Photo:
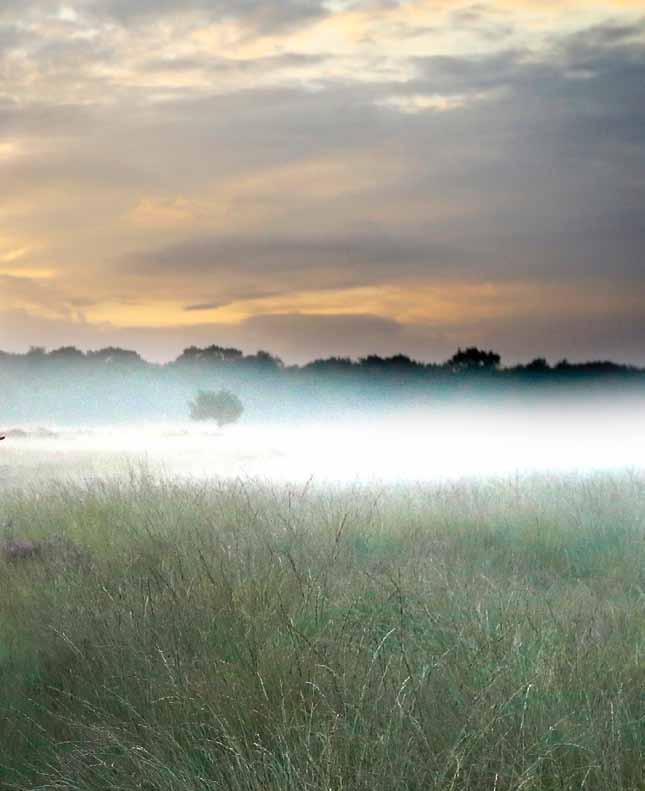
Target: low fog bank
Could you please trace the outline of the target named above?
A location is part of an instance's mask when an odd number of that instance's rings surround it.
[[[228,389],[242,401],[244,425],[333,423],[396,416],[418,410],[437,414],[456,407],[505,413],[510,409],[561,408],[564,403],[588,406],[623,403],[629,407],[645,398],[645,371],[608,362],[575,364],[562,361],[553,367],[543,359],[512,367],[502,367],[499,355],[473,347],[461,350],[443,364],[421,363],[400,354],[387,359],[372,355],[357,361],[341,358],[319,360],[303,366],[287,366],[267,352],[244,356],[239,350],[213,346],[205,349],[189,348],[174,362],[159,366],[146,362],[135,353],[112,348],[85,354],[71,347],[48,352],[36,348],[23,355],[0,354],[0,428],[35,426],[91,427],[153,423],[180,423],[188,418],[189,404],[198,391]]]
[[[354,381],[315,380],[296,382],[259,377],[240,379],[229,377],[207,376],[164,381],[121,378],[105,380],[78,381],[72,377],[21,383],[0,382],[0,430],[30,427],[75,429],[150,424],[181,424],[189,419],[190,403],[200,390],[214,391],[225,389],[237,396],[243,407],[241,422],[245,425],[281,424],[285,426],[364,421],[380,422],[384,419],[407,417],[413,414],[443,417],[491,414],[504,420],[514,413],[538,414],[548,416],[586,414],[592,419],[596,412],[609,409],[612,414],[637,413],[645,401],[645,380],[618,382],[587,381],[558,383],[500,383],[483,375],[432,384],[378,378]]]
[[[280,481],[304,481],[311,477],[326,481],[426,481],[536,473],[588,472],[645,468],[645,398],[617,397],[611,401],[595,396],[583,400],[571,398],[530,404],[459,403],[380,410],[375,409],[328,415],[326,419],[268,420],[249,419],[219,429],[215,424],[188,421],[142,421],[125,424],[85,426],[27,424],[10,428],[0,450],[2,475],[5,484],[37,471],[46,476],[124,471],[142,463],[154,471],[188,477],[249,477]]]
[[[325,480],[430,480],[537,472],[610,470],[642,467],[645,447],[645,371],[609,363],[570,364],[564,361],[552,367],[542,358],[522,366],[503,368],[498,354],[473,347],[459,352],[443,364],[423,364],[401,355],[385,359],[373,355],[357,361],[335,358],[290,367],[264,351],[247,357],[238,350],[213,347],[188,349],[174,362],[158,367],[125,350],[109,349],[85,354],[71,347],[47,353],[36,348],[24,355],[0,355],[0,432],[7,435],[0,447],[1,483],[34,474],[93,474],[144,463],[171,474],[204,477],[254,476],[274,480],[305,480],[312,476]],[[207,401],[224,388],[235,413],[221,429],[211,420],[190,420],[191,416],[220,419],[208,410],[191,408],[201,390]]]

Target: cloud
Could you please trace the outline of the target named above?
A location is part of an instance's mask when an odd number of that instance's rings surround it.
[[[370,232],[342,236],[271,236],[209,237],[193,239],[125,260],[122,265],[141,274],[157,275],[170,271],[180,271],[185,275],[222,273],[228,275],[247,273],[257,275],[298,277],[302,272],[306,275],[327,270],[345,273],[345,282],[350,283],[352,270],[384,271],[391,272],[392,267],[398,267],[399,276],[411,267],[413,272],[435,262],[435,270],[444,271],[460,259],[460,251],[437,246],[427,239],[391,236],[374,229]]]
[[[521,26],[526,3],[500,14],[501,5],[445,4],[430,31],[420,4],[379,4],[333,13],[318,3],[234,2],[146,2],[77,2],[63,19],[46,3],[2,4],[0,35],[0,151],[0,237],[15,237],[25,269],[56,272],[55,282],[28,309],[63,316],[85,300],[111,311],[137,298],[151,317],[173,298],[187,321],[234,301],[311,294],[411,281],[534,282],[568,293],[572,283],[600,298],[618,284],[622,294],[643,292],[645,234],[645,21],[630,12],[588,15],[589,25]],[[265,319],[266,345],[288,325],[314,345],[313,319]],[[597,325],[634,346],[614,313]],[[12,286],[2,294],[16,308],[26,306],[27,294]],[[337,319],[319,322],[341,335],[354,331]],[[397,335],[391,326],[388,337],[416,345],[408,329]],[[551,339],[547,321],[533,329]],[[623,317],[634,315],[625,295]]]
[[[141,71],[150,73],[167,72],[188,72],[203,71],[212,76],[223,76],[244,73],[252,75],[258,75],[263,72],[312,66],[322,66],[326,60],[324,56],[293,53],[283,53],[252,58],[220,57],[200,57],[196,55],[185,57],[162,57],[150,58],[139,65]]]
[[[123,23],[156,19],[169,15],[184,15],[188,13],[200,13],[210,20],[239,19],[251,28],[264,33],[280,30],[315,20],[325,16],[327,11],[322,0],[138,0],[134,3],[129,0],[94,0],[92,8],[96,14],[113,18]]]
[[[263,348],[268,347],[284,359],[290,361],[306,362],[317,357],[338,356],[358,357],[377,349],[384,354],[396,354],[406,346],[405,330],[400,323],[385,317],[358,314],[352,315],[328,316],[285,314],[281,315],[262,315],[250,318],[241,327],[241,334],[247,344]]]
[[[217,309],[229,303],[226,302],[217,301],[219,302],[215,302],[201,303],[185,306],[184,309],[185,311],[190,312],[209,311]]]
[[[256,30],[268,31],[283,29],[327,15],[326,3],[321,0],[135,0],[73,0],[66,5],[62,4],[53,8],[49,0],[4,0],[0,12],[0,23],[3,18],[13,21],[15,14],[20,13],[23,20],[37,21],[46,19],[72,25],[89,20],[95,23],[101,20],[109,20],[125,25],[136,23],[149,23],[176,17],[197,15],[210,20],[227,19],[240,19]]]
[[[24,30],[21,30],[19,26],[14,24],[2,24],[0,19],[0,58],[5,57],[18,47],[25,43],[27,36]]]

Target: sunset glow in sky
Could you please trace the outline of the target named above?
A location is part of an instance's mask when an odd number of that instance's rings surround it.
[[[645,365],[645,0],[130,0],[3,0],[0,4],[0,350],[24,351],[31,345],[127,346],[151,359],[168,360],[189,344],[233,344],[250,352],[262,347],[295,362],[321,356],[406,353],[424,360],[443,360],[460,344],[493,347],[507,360],[608,358]]]

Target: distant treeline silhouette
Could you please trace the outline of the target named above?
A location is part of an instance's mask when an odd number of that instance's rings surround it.
[[[564,359],[551,366],[545,358],[536,358],[527,363],[502,367],[500,355],[492,350],[484,350],[477,347],[461,348],[443,363],[423,363],[403,354],[384,357],[372,354],[356,359],[335,356],[317,359],[302,365],[285,365],[279,357],[263,350],[249,356],[236,348],[211,345],[203,348],[195,346],[188,347],[173,361],[162,364],[148,362],[135,351],[116,347],[84,352],[73,346],[65,346],[48,351],[43,347],[33,346],[24,354],[0,351],[0,366],[36,367],[57,364],[81,366],[106,367],[111,366],[156,370],[186,367],[220,368],[257,371],[265,373],[304,374],[312,373],[334,375],[356,373],[362,374],[389,373],[405,378],[456,376],[475,373],[483,373],[500,378],[525,376],[531,379],[551,376],[555,378],[587,376],[598,377],[632,376],[645,374],[645,369],[604,360],[574,363]]]
[[[4,425],[47,421],[61,423],[185,419],[187,402],[200,390],[230,390],[244,401],[244,421],[362,415],[372,410],[391,410],[412,405],[433,405],[475,400],[546,399],[569,392],[578,400],[597,393],[611,392],[611,398],[629,392],[645,393],[645,370],[608,361],[573,363],[563,360],[552,366],[542,357],[521,365],[503,366],[499,353],[474,347],[460,349],[443,363],[423,363],[402,354],[385,357],[372,354],[355,360],[345,357],[320,358],[303,365],[287,365],[266,350],[246,355],[239,349],[213,345],[202,348],[191,346],[172,362],[162,364],[147,362],[135,351],[113,347],[84,352],[70,345],[49,351],[37,346],[22,354],[0,352],[0,417]]]

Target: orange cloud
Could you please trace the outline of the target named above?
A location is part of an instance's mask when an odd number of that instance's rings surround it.
[[[159,229],[167,228],[169,226],[187,225],[195,219],[196,208],[194,203],[182,197],[172,199],[165,199],[145,198],[141,199],[130,213],[129,218],[131,222],[137,225]]]
[[[234,325],[257,315],[288,315],[335,316],[367,314],[394,320],[402,324],[427,324],[445,327],[491,319],[527,319],[546,315],[600,317],[620,312],[632,303],[637,308],[637,300],[624,293],[611,293],[601,288],[583,288],[565,285],[550,285],[528,281],[498,282],[445,281],[392,284],[341,289],[300,291],[255,299],[240,299],[212,309],[186,311],[186,300],[170,299],[128,304],[109,302],[88,309],[86,318],[93,323],[107,322],[124,327],[165,327],[198,325],[205,323]]]

